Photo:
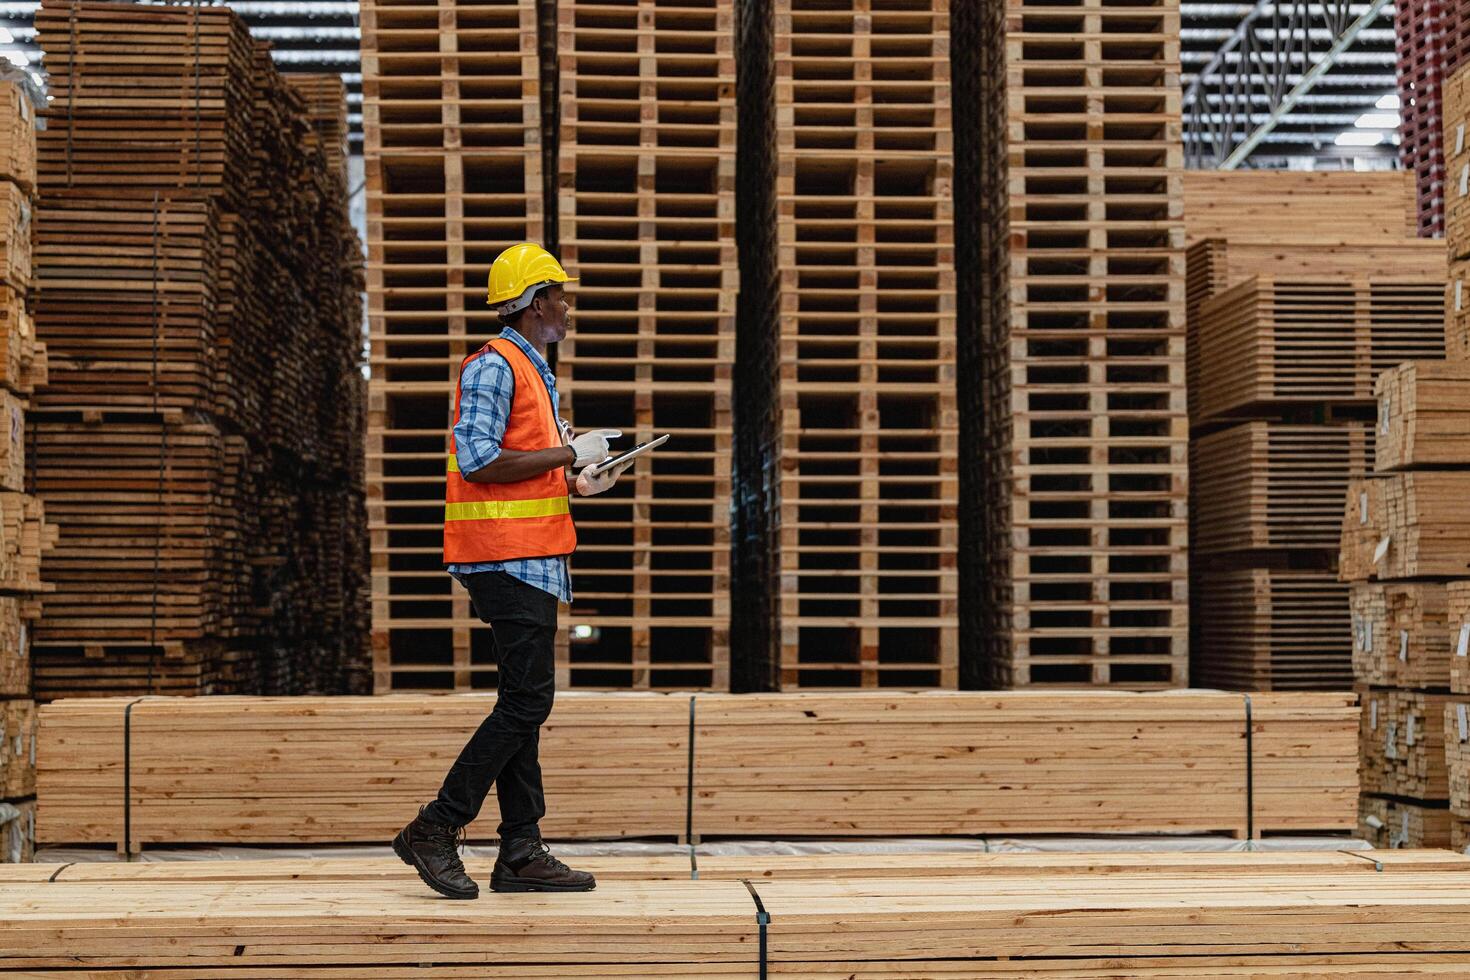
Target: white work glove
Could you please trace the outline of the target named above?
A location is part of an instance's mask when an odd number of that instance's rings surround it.
[[[576,479],[576,487],[578,494],[582,496],[593,496],[604,492],[612,488],[621,474],[634,464],[635,460],[628,460],[620,465],[603,470],[594,473],[588,470],[583,470]]]
[[[620,430],[612,429],[599,429],[585,433],[572,439],[569,444],[576,454],[573,466],[581,467],[600,462],[609,456],[609,440],[619,438],[622,434]]]

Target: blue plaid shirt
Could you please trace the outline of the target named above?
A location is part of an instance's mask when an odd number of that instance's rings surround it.
[[[462,373],[460,387],[460,418],[453,430],[459,471],[469,475],[499,458],[514,394],[513,370],[503,356],[493,352],[469,362]],[[492,562],[450,564],[447,571],[463,585],[466,575],[483,571],[504,571],[518,580],[556,596],[563,603],[571,603],[572,595],[568,564],[565,557],[545,557]],[[525,353],[545,381],[555,413],[559,403],[554,374],[536,349],[514,329],[505,327],[499,337],[512,341]]]

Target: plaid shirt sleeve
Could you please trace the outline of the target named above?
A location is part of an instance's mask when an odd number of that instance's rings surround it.
[[[472,360],[465,366],[460,383],[460,414],[454,432],[457,461],[461,473],[469,474],[481,469],[499,457],[514,393],[514,377],[511,367],[501,355],[492,352]]]

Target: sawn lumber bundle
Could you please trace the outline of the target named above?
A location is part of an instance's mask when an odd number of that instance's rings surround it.
[[[542,830],[549,838],[771,834],[878,835],[1146,832],[1223,830],[1233,833],[1344,829],[1355,824],[1357,713],[1353,694],[1251,695],[1237,694],[1080,692],[1042,696],[1022,694],[562,695],[540,742],[549,806]],[[435,794],[444,771],[494,702],[485,696],[394,695],[375,698],[229,698],[62,701],[42,708],[40,760],[41,836],[47,842],[112,843],[132,847],[164,842],[383,841]],[[498,818],[492,797],[470,835],[490,837]],[[125,755],[130,808],[123,806]]]

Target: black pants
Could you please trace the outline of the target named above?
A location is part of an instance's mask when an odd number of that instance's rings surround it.
[[[424,817],[433,822],[458,828],[474,821],[493,782],[496,788],[501,817],[498,832],[501,842],[540,836],[538,822],[546,813],[539,758],[539,728],[552,711],[554,695],[554,643],[557,615],[557,598],[500,570],[470,574],[465,581],[477,616],[492,626],[498,670],[498,695],[494,708],[471,737],[446,776],[436,800],[425,808]]]

